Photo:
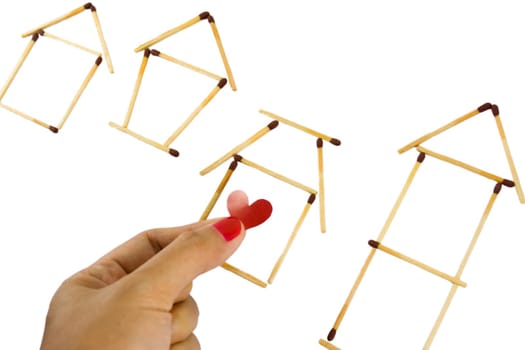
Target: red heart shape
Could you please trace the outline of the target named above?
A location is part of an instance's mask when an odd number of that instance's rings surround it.
[[[258,226],[267,220],[271,216],[272,210],[272,206],[270,202],[264,199],[257,200],[250,205],[249,204],[247,195],[242,191],[238,190],[231,193],[228,197],[227,202],[227,206],[230,216],[237,218],[242,221],[246,229]]]

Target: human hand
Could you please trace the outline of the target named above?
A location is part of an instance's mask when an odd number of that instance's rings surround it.
[[[197,305],[190,295],[193,278],[223,263],[240,246],[245,234],[244,225],[236,217],[200,222],[181,227],[156,229],[143,232],[118,247],[87,268],[75,274],[63,282],[51,300],[40,350],[86,349],[139,350],[200,350],[200,345],[193,332],[197,324],[198,314]]]

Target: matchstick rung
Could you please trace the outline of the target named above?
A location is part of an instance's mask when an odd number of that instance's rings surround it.
[[[176,150],[168,147],[161,144],[142,135],[133,131],[128,128],[126,128],[113,122],[109,122],[109,125],[114,128],[133,137],[137,139],[158,149],[168,153],[174,157],[177,157],[181,154]]]
[[[433,274],[444,279],[445,279],[454,284],[463,287],[467,287],[466,283],[462,281],[455,277],[449,275],[439,270],[425,264],[409,257],[390,248],[384,245],[377,241],[373,240],[369,240],[368,243],[371,247],[382,251],[400,259]]]
[[[320,339],[318,343],[327,349],[332,350],[341,350],[341,349],[333,345],[327,341],[323,339]]]
[[[251,282],[260,287],[265,288],[267,287],[267,284],[261,280],[250,274],[228,263],[224,263],[220,266],[227,270]]]

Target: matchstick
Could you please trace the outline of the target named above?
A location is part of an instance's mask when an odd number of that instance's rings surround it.
[[[174,141],[188,126],[202,110],[205,106],[206,107],[209,103],[226,84],[228,79],[221,79],[217,85],[213,89],[209,94],[199,105],[190,115],[176,131],[165,141],[164,145],[167,146],[171,145]]]
[[[163,33],[155,38],[135,48],[135,52],[139,52],[144,50],[179,32],[199,22],[204,19],[206,19],[210,16],[208,12],[204,12],[199,15],[176,27]]]
[[[267,288],[267,284],[259,279],[248,273],[243,271],[236,267],[225,262],[220,266],[227,270],[251,282],[263,288]]]
[[[132,95],[125,118],[125,120],[122,126],[123,128],[127,128],[129,124],[130,120],[138,95],[138,94],[142,81],[151,51],[147,48],[144,53],[139,71],[135,84]]]
[[[274,129],[278,126],[279,122],[274,120],[266,126],[257,132],[245,141],[235,147],[220,158],[207,167],[200,171],[200,176],[205,175],[213,170],[222,164],[230,158],[252,144],[270,131]]]
[[[91,8],[93,5],[90,3],[86,3],[86,4],[75,9],[66,14],[46,23],[32,30],[26,32],[22,34],[22,38],[25,38],[51,26],[59,23],[81,13],[86,10]]]
[[[6,83],[0,91],[0,101],[2,100],[13,81],[31,51],[39,37],[39,33],[34,33],[36,34],[33,34],[32,38],[26,47],[22,55],[15,66]]]
[[[465,267],[478,239],[498,195],[503,185],[499,183],[495,185],[493,192],[483,213],[479,223],[463,258],[460,264],[460,266],[455,276],[458,279],[460,279]],[[442,308],[438,317],[427,339],[423,349],[426,350],[430,349],[430,347],[434,339],[454,296],[458,287],[457,285],[453,285]]]
[[[371,249],[369,254],[365,262],[360,271],[358,276],[351,289],[346,299],[344,304],[339,313],[334,324],[327,337],[327,340],[331,341],[335,338],[337,330],[339,327],[356,292],[375,254],[376,249]],[[412,183],[415,176],[425,158],[425,153],[420,153],[395,203],[376,241],[382,241],[386,234],[409,188]]]
[[[323,148],[323,139],[319,138],[317,140],[318,168],[319,180],[319,196],[320,222],[321,232],[324,233],[326,232],[326,222],[325,201],[324,178],[324,171]]]
[[[35,123],[41,126],[50,130],[55,133],[58,132],[58,129],[40,120],[30,116],[27,114],[7,105],[0,103],[0,107],[1,107],[25,119]]]
[[[341,350],[341,349],[331,344],[323,339],[320,339],[318,343],[327,349],[332,350]]]
[[[224,78],[220,76],[193,65],[184,61],[178,59],[166,54],[154,49],[150,52],[155,56],[157,56],[171,62],[194,71],[198,73],[202,74],[218,81],[222,80]]]
[[[277,261],[268,279],[268,283],[271,284],[274,280],[295,238],[314,201],[315,201],[316,195],[314,194],[310,194],[307,203],[304,208],[293,230],[283,251]]]
[[[480,169],[460,161],[444,155],[437,153],[425,148],[420,146],[416,146],[416,149],[420,152],[438,159],[449,163],[467,170],[502,184],[508,187],[514,187],[515,183],[513,181],[509,180],[503,178]]]
[[[416,146],[417,146],[431,138],[469,119],[487,110],[491,109],[492,105],[490,103],[486,103],[474,110],[456,119],[440,128],[439,128],[432,132],[428,133],[403,147],[398,150],[398,153],[401,154]]]
[[[62,119],[57,126],[57,129],[61,129],[68,118],[72,112],[78,101],[85,90],[87,86],[96,72],[103,59],[99,56],[96,60],[95,64],[93,66],[90,70],[76,94]]]
[[[137,139],[158,149],[168,153],[174,157],[178,157],[180,153],[176,150],[172,148],[167,147],[161,144],[133,131],[129,129],[119,125],[113,122],[109,122],[109,125],[114,128],[123,132]]]
[[[218,199],[224,190],[225,186],[226,186],[238,165],[237,161],[233,160],[228,169],[216,190],[212,198],[200,218],[200,221],[206,220],[213,209]]]
[[[516,186],[516,189],[520,203],[525,204],[525,197],[523,191],[513,159],[510,150],[500,117],[499,116],[499,109],[497,105],[492,105],[492,112],[495,118],[495,119],[500,137],[503,144],[504,149],[507,160],[511,171],[512,177]]]
[[[227,74],[228,80],[233,91],[237,91],[237,88],[232,72],[230,65],[227,59],[221,39],[213,16],[209,15],[208,18],[208,22],[209,22],[216,42],[219,49],[222,60]]]
[[[338,146],[342,143],[340,140],[321,133],[309,128],[284,118],[280,116],[262,109],[258,111],[262,114],[266,115],[271,118],[295,128],[307,133],[331,143],[332,144]]]
[[[62,38],[45,31],[41,31],[40,34],[41,35],[48,38],[61,42],[68,45],[79,49],[94,55],[98,57],[102,55],[101,53],[71,41]]]
[[[235,160],[269,175],[275,178],[307,192],[311,194],[316,195],[317,191],[309,187],[289,178],[285,176],[270,170],[241,156],[236,154],[234,157]]]
[[[90,9],[95,23],[99,40],[103,49],[104,57],[106,61],[107,66],[110,73],[114,73],[114,69],[105,38],[102,29],[100,22],[95,6],[91,5]]]
[[[369,240],[368,244],[373,248],[378,249],[422,269],[433,274],[449,281],[452,283],[462,287],[467,287],[466,283],[456,278],[438,270],[407,256],[388,247],[379,242],[373,240]]]

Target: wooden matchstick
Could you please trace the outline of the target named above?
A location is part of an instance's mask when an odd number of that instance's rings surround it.
[[[39,37],[39,33],[35,33],[32,37],[32,38],[26,47],[22,55],[15,66],[6,83],[0,91],[0,101],[2,100],[6,93],[19,71],[21,67],[27,58]]]
[[[328,334],[327,339],[330,341],[334,339],[337,331],[358,288],[375,254],[376,249],[371,249],[369,254],[365,262],[360,271],[358,276],[351,289],[347,297],[343,306],[340,311],[332,328]],[[425,158],[425,153],[420,153],[395,203],[376,241],[382,241],[384,238],[411,184],[421,164]]]
[[[456,278],[416,260],[405,255],[386,246],[381,243],[374,240],[369,240],[368,244],[373,248],[378,249],[387,253],[395,257],[411,264],[420,268],[437,276],[447,280],[454,284],[463,287],[467,287],[466,283]]]
[[[213,16],[209,15],[208,18],[208,22],[209,22],[216,42],[219,49],[222,60],[227,74],[228,80],[233,91],[237,91],[237,88],[232,72],[230,65],[227,59],[221,39]]]
[[[321,232],[324,233],[326,232],[326,222],[325,201],[324,178],[324,171],[323,148],[323,139],[319,138],[317,140],[318,168],[319,180],[319,198],[320,220],[320,224]]]
[[[303,222],[307,215],[310,208],[315,200],[316,196],[315,194],[311,194],[308,199],[307,203],[304,208],[293,230],[283,251],[277,261],[268,279],[269,284],[273,283],[274,280],[294,240]]]
[[[248,160],[240,155],[234,155],[235,160],[269,175],[275,178],[291,185],[311,194],[316,195],[317,191],[309,187],[289,178],[285,176],[270,170],[258,164]]]
[[[50,130],[55,133],[57,133],[58,129],[36,118],[32,117],[27,114],[7,105],[0,103],[0,107],[1,107],[25,119],[35,123],[41,126]]]
[[[263,288],[267,288],[267,284],[254,276],[248,273],[243,271],[236,267],[227,263],[224,263],[220,266],[227,270],[251,282]]]
[[[307,133],[331,143],[332,144],[338,146],[342,143],[340,140],[321,133],[309,128],[284,118],[280,116],[262,109],[258,111],[262,114],[266,115],[271,118],[295,128]]]
[[[119,125],[113,122],[109,122],[109,125],[114,128],[123,132],[137,139],[158,149],[168,153],[174,157],[178,157],[180,153],[176,150],[172,148],[170,148],[150,139],[129,129]]]
[[[235,147],[220,158],[207,167],[200,171],[200,175],[205,175],[213,170],[225,162],[230,158],[252,144],[270,131],[274,129],[278,126],[279,122],[274,120],[266,126],[257,132],[245,141]]]
[[[114,69],[112,61],[110,56],[108,47],[104,36],[98,15],[95,6],[92,5],[90,8],[97,32],[103,51],[107,66],[110,73],[114,73]]]
[[[459,124],[487,110],[491,109],[492,105],[490,103],[486,103],[474,110],[456,119],[440,128],[436,129],[436,130],[426,134],[423,136],[411,142],[398,150],[398,153],[401,154],[416,146],[417,146],[431,138]]]
[[[504,149],[505,153],[511,172],[513,178],[520,203],[525,204],[525,198],[524,194],[512,156],[510,150],[503,126],[499,114],[499,109],[497,105],[492,105],[492,110],[497,126],[498,130]]]
[[[420,146],[416,146],[416,149],[421,152],[438,159],[449,163],[467,170],[487,178],[503,184],[508,187],[514,187],[515,183],[513,181],[509,180],[503,178],[480,169],[460,161],[444,155],[437,153],[425,148]]]
[[[142,81],[149,58],[151,52],[149,49],[145,49],[138,75],[135,84],[130,102],[128,108],[125,118],[125,120],[122,126],[123,128],[127,128],[129,124],[131,117],[132,113],[134,109],[138,94]]]
[[[199,15],[176,27],[163,33],[155,38],[139,46],[135,50],[135,52],[139,52],[151,47],[152,46],[179,32],[199,22],[204,19],[206,19],[210,16],[208,12],[204,12]]]
[[[233,160],[228,169],[216,190],[213,196],[202,215],[201,214],[200,220],[206,220],[213,209],[218,199],[224,190],[225,186],[226,186],[238,165],[237,161]]]
[[[460,264],[460,266],[455,276],[458,279],[460,279],[465,267],[478,239],[493,206],[498,194],[501,190],[502,184],[498,183],[495,186],[492,194],[483,213],[481,218],[465,254]],[[442,308],[438,317],[428,337],[424,346],[424,350],[429,350],[434,339],[454,296],[458,287],[457,285],[453,285]]]
[[[151,50],[151,53],[155,56],[157,56],[171,62],[194,71],[198,73],[202,74],[218,81],[222,80],[224,78],[220,76],[210,72],[186,62],[173,57],[157,50]]]
[[[68,45],[79,49],[94,55],[98,57],[102,55],[101,53],[71,41],[62,38],[45,31],[41,31],[40,34],[45,37],[61,42]]]
[[[171,145],[174,141],[188,126],[202,110],[205,106],[206,107],[209,103],[226,84],[228,79],[221,79],[219,82],[212,90],[209,94],[199,105],[187,118],[179,128],[165,141],[164,145],[167,146]]]
[[[332,350],[341,350],[341,349],[335,346],[323,339],[320,339],[318,343],[327,349]]]
[[[87,86],[96,72],[103,59],[99,56],[87,75],[83,82],[81,86],[74,97],[71,103],[62,119],[57,126],[58,129],[61,129],[68,118],[72,112],[78,101],[85,90]]]
[[[34,34],[53,25],[57,24],[61,22],[79,14],[86,10],[91,8],[93,5],[90,3],[86,3],[86,4],[75,9],[71,11],[66,14],[46,23],[32,30],[26,32],[22,34],[23,39],[24,38]]]

